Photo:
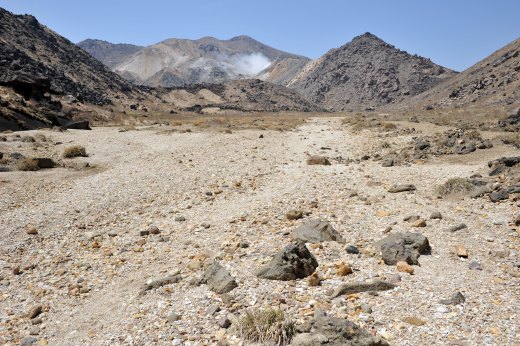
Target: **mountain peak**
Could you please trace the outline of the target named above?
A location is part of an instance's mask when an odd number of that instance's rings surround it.
[[[369,32],[367,32],[363,34],[355,37],[352,40],[352,42],[365,41],[371,41],[381,43],[385,43],[385,44],[387,43],[375,35]]]

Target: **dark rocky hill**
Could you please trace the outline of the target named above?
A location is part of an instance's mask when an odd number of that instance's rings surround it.
[[[454,76],[455,72],[435,64],[428,59],[402,51],[369,33],[354,38],[351,42],[339,48],[331,50],[320,58],[307,64],[294,79],[287,84],[291,88],[300,93],[308,99],[328,109],[336,111],[361,109],[369,107],[378,107],[401,102],[425,91],[445,80]]]

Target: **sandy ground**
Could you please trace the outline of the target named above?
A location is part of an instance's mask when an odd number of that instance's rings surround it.
[[[463,156],[448,156],[413,165],[383,168],[380,161],[346,161],[373,152],[384,140],[396,146],[409,142],[412,135],[386,137],[368,129],[354,134],[336,118],[314,118],[290,132],[244,130],[226,134],[218,131],[182,133],[165,131],[165,125],[120,133],[116,128],[96,128],[92,131],[32,131],[23,134],[45,133],[48,149],[34,149],[25,142],[0,142],[0,152],[39,153],[46,150],[57,158],[65,146],[76,144],[86,146],[89,157],[68,160],[89,163],[93,169],[56,168],[34,172],[0,172],[0,344],[99,345],[151,345],[159,344],[211,345],[225,339],[233,345],[241,343],[231,329],[221,329],[216,321],[230,314],[237,316],[248,307],[279,306],[299,324],[310,318],[316,309],[326,310],[330,315],[347,318],[386,338],[393,345],[516,345],[520,339],[519,321],[520,302],[519,255],[519,231],[511,222],[519,212],[517,201],[494,202],[466,197],[436,198],[435,187],[452,177],[466,177],[478,172],[487,176],[487,161],[503,156],[518,155],[518,150],[500,145]],[[347,240],[362,251],[359,255],[348,254],[342,245],[331,241],[311,250],[316,257],[323,280],[320,286],[309,287],[306,280],[282,282],[257,279],[253,272],[292,240],[288,233],[299,223],[318,218],[329,221]],[[407,231],[420,232],[427,236],[433,249],[431,255],[421,256],[414,275],[398,272],[394,266],[385,266],[371,244],[385,236],[389,226],[392,232]],[[234,302],[228,304],[204,285],[192,284],[201,273],[204,259],[220,261],[236,278],[239,287],[232,291]],[[393,280],[399,288],[374,295],[364,293],[331,301],[328,293],[342,283],[373,278]],[[183,279],[138,297],[139,288],[148,280],[161,278],[180,271]],[[309,154],[322,154],[331,158],[332,166],[309,166],[304,162]],[[467,298],[464,304],[445,308],[439,302],[459,290]],[[411,213],[425,217],[427,226],[418,230],[402,219]],[[353,275],[338,277],[332,268],[341,260],[355,268]],[[389,194],[386,189],[394,184],[416,184],[416,192]],[[303,220],[287,221],[284,214],[292,208],[309,212]],[[454,255],[455,244],[461,244],[470,252],[467,260]],[[162,234],[142,237],[138,233],[154,224]],[[43,311],[36,320],[27,318],[28,310],[41,304]],[[446,227],[463,222],[469,227],[456,233],[445,232]],[[419,317],[425,324],[419,327],[402,321],[407,317]],[[207,308],[216,303],[221,309],[212,316],[207,315]],[[30,236],[26,231],[27,223],[35,226],[39,234]],[[443,220],[429,220],[432,211],[442,212]],[[477,261],[483,270],[469,270],[469,262]],[[414,124],[420,131],[436,130],[429,125]],[[186,221],[174,221],[182,215]]]

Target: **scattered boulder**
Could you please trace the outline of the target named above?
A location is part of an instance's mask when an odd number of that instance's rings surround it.
[[[356,246],[352,245],[347,245],[345,249],[348,254],[359,254],[359,250]]]
[[[70,122],[62,126],[63,129],[68,129],[87,130],[91,130],[90,125],[88,120],[78,120],[80,121],[76,121]]]
[[[302,242],[287,245],[282,251],[275,255],[273,259],[266,265],[258,270],[256,275],[261,278],[265,279],[286,281],[290,280],[301,279],[311,275],[319,265],[316,259]]]
[[[382,167],[390,167],[394,166],[394,160],[389,158],[390,159],[386,159],[382,161]]]
[[[322,311],[317,311],[314,316],[313,320],[306,326],[306,330],[301,332],[293,338],[291,346],[314,346],[319,345],[342,346],[384,346],[389,345],[385,340],[378,336],[373,335],[356,324],[347,320],[334,317],[328,316]]]
[[[335,241],[344,244],[345,242],[344,238],[340,235],[338,231],[334,229],[330,223],[325,221],[317,220],[312,220],[301,225],[295,229],[292,233],[293,238],[300,241],[314,243],[318,243],[326,241]]]
[[[376,247],[380,248],[383,260],[388,265],[395,265],[400,261],[404,261],[412,265],[418,265],[418,257],[422,254],[428,254],[431,250],[428,239],[423,234],[407,232],[405,233],[394,233],[376,243]]]
[[[431,213],[430,218],[431,219],[440,219],[438,220],[442,219],[442,215],[439,211],[435,211]]]
[[[36,317],[42,313],[43,309],[44,308],[40,305],[39,305],[32,307],[29,311],[27,315],[28,318],[31,319],[35,318]]]
[[[352,282],[343,284],[336,288],[331,295],[331,299],[337,298],[342,295],[346,295],[363,292],[372,291],[383,291],[392,289],[396,287],[396,285],[385,281],[377,280],[366,282]]]
[[[25,226],[26,230],[26,233],[30,235],[36,235],[38,234],[38,230],[37,229],[34,225],[30,224],[29,224]]]
[[[470,153],[476,151],[476,149],[475,145],[474,145],[470,143],[470,144],[463,145],[458,147],[455,149],[455,153],[461,155]]]
[[[306,161],[307,165],[331,165],[331,164],[328,158],[323,156],[315,155],[311,155],[313,156],[309,156]]]
[[[224,267],[217,262],[215,262],[208,266],[201,279],[200,283],[207,284],[210,290],[220,294],[227,293],[239,286],[235,280]]]
[[[415,191],[416,189],[416,187],[414,185],[410,184],[403,184],[399,185],[396,185],[388,189],[388,192],[393,193],[398,193],[402,192]]]

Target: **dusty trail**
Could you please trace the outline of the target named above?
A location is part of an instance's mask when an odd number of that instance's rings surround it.
[[[315,118],[291,132],[245,130],[228,134],[211,132],[167,133],[161,127],[120,133],[115,128],[97,128],[91,132],[74,131],[45,134],[65,144],[56,146],[56,153],[71,142],[85,146],[91,157],[80,159],[99,168],[81,171],[60,168],[46,171],[2,173],[0,185],[2,282],[0,304],[0,340],[45,339],[51,345],[171,344],[173,340],[190,340],[191,344],[213,344],[226,335],[214,320],[251,306],[277,305],[285,309],[301,322],[311,316],[314,309],[326,309],[331,314],[348,318],[383,335],[396,345],[436,344],[459,340],[473,344],[508,344],[518,336],[517,320],[519,278],[511,275],[513,257],[518,255],[518,235],[507,223],[518,209],[511,203],[494,204],[483,200],[434,198],[434,187],[448,179],[485,171],[485,163],[491,158],[515,154],[514,149],[498,148],[454,162],[450,158],[434,160],[425,164],[384,168],[376,161],[355,161],[387,140],[368,130],[355,134],[342,125],[340,118]],[[291,239],[286,233],[301,221],[287,221],[284,216],[290,208],[310,212],[306,219],[319,218],[329,220],[348,241],[363,250],[361,256],[348,255],[339,243],[325,243],[323,249],[312,249],[326,278],[320,287],[308,287],[305,280],[289,283],[260,280],[254,276],[254,270]],[[344,281],[396,277],[396,268],[382,264],[371,252],[371,244],[385,235],[383,231],[390,225],[394,231],[414,231],[402,218],[414,213],[427,218],[434,209],[442,212],[443,220],[427,220],[427,227],[419,230],[429,238],[433,248],[432,256],[422,256],[415,275],[401,275],[400,288],[374,296],[362,295],[342,305],[332,304],[327,293]],[[219,260],[237,279],[239,287],[233,291],[236,303],[230,306],[204,287],[190,284],[202,272],[196,261],[205,257]],[[155,290],[137,299],[140,286],[148,280],[163,277],[178,270],[183,276],[181,283]],[[468,263],[453,256],[453,246],[462,242],[485,270],[468,271]],[[468,302],[445,313],[438,312],[438,301],[456,291],[462,291]],[[345,279],[333,275],[330,268],[338,261],[345,261],[359,271]],[[43,304],[42,324],[34,326],[24,316],[29,308],[37,304]],[[386,187],[400,183],[416,184],[417,193],[389,195]],[[304,163],[309,153],[331,157],[332,166],[308,166]],[[441,230],[457,222],[468,223],[468,230],[449,235]],[[400,320],[413,314],[428,321],[422,328],[406,324]],[[142,237],[137,233],[153,224],[162,229],[161,235]],[[37,236],[26,235],[23,228],[30,222],[40,231]],[[215,303],[222,308],[215,316],[207,317],[205,309]],[[355,313],[358,306],[371,306],[372,314]],[[391,138],[395,145],[409,141],[410,135]],[[496,258],[495,252],[508,249],[510,257]],[[181,319],[169,323],[166,318],[175,312]],[[12,268],[22,267],[22,275],[12,275]],[[377,211],[387,211],[387,217],[376,216]],[[319,207],[309,208],[309,201],[316,201]],[[187,221],[174,221],[181,215]]]

